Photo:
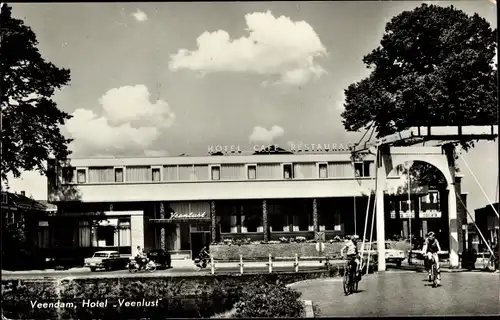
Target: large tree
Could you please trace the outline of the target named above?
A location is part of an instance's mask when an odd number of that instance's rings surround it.
[[[497,125],[497,68],[492,66],[497,41],[496,32],[485,19],[476,14],[470,16],[452,6],[446,7],[424,4],[411,11],[405,11],[391,19],[387,24],[379,47],[364,57],[363,61],[371,71],[368,77],[349,86],[345,91],[345,110],[342,114],[344,127],[349,131],[359,131],[373,125],[377,138],[414,126]],[[428,173],[418,175],[427,183],[437,184],[428,178],[436,176],[437,168],[420,164],[418,169]],[[462,146],[466,149],[474,145],[472,141],[461,141]]]
[[[59,128],[72,116],[56,108],[56,104],[51,98],[55,91],[68,84],[70,80],[70,70],[62,69],[43,59],[37,47],[38,43],[34,32],[21,20],[12,17],[12,8],[4,4],[1,9],[0,23],[1,33],[1,56],[0,60],[1,88],[1,148],[2,152],[1,163],[1,179],[6,182],[8,173],[12,173],[16,177],[20,176],[21,171],[36,170],[43,174],[46,172],[45,161],[49,156],[53,156],[60,160],[65,160],[70,152],[67,146],[71,140],[64,137]]]

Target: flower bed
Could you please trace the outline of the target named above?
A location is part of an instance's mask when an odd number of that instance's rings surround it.
[[[273,259],[278,258],[295,258],[295,253],[300,258],[328,257],[332,259],[340,259],[340,249],[345,245],[343,241],[330,240],[324,243],[324,251],[320,254],[316,249],[316,241],[301,240],[297,241],[284,240],[280,241],[256,242],[250,242],[243,239],[237,239],[240,241],[227,241],[222,244],[214,244],[210,245],[210,252],[215,260],[230,261],[236,261],[240,259],[241,254],[244,260],[267,260],[270,254]],[[405,251],[409,250],[409,244],[405,241],[391,242],[391,247]]]
[[[257,275],[253,274],[204,276],[200,275],[186,277],[130,278],[82,279],[56,281],[48,280],[35,281],[31,280],[2,280],[2,310],[4,315],[10,319],[41,318],[46,319],[64,318],[83,319],[92,318],[109,319],[121,315],[131,318],[165,318],[165,314],[170,318],[206,318],[218,313],[223,313],[234,308],[243,295],[250,296],[249,292],[243,290],[250,283],[260,283],[267,291],[276,292],[270,285],[277,284],[281,286],[291,283],[308,279],[335,276],[339,275],[341,270],[333,268],[329,271],[323,271]],[[73,303],[75,307],[51,308],[41,308],[33,307],[32,303],[54,303],[58,301],[64,303]],[[120,302],[144,301],[154,305],[128,307],[123,302],[120,308]],[[92,308],[82,306],[84,301],[108,303],[103,307]]]

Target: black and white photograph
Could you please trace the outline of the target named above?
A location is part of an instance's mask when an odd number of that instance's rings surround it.
[[[0,15],[1,169],[1,320],[40,319],[302,318],[424,316],[492,316],[500,314],[499,236],[498,41],[496,0],[448,1],[48,2],[2,2]]]

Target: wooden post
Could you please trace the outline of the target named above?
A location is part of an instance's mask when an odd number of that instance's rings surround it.
[[[269,269],[269,273],[272,273],[272,257],[270,253],[269,255],[269,264],[268,262]]]
[[[296,252],[295,257],[295,265],[294,263],[295,268],[295,272],[298,272],[299,270],[298,254]]]
[[[215,267],[214,260],[212,255],[210,255],[211,265],[211,274],[214,275],[215,273]]]
[[[240,264],[239,262],[240,270],[240,274],[243,274],[244,271],[243,266],[243,262],[242,255],[240,255]]]

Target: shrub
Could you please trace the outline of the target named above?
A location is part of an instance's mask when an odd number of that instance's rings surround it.
[[[299,299],[301,294],[294,290],[286,287],[281,283],[272,284],[261,281],[250,284],[244,288],[240,301],[236,303],[235,307],[236,311],[235,316],[247,318],[256,317],[272,318],[281,317],[302,317],[304,310],[304,305]]]

